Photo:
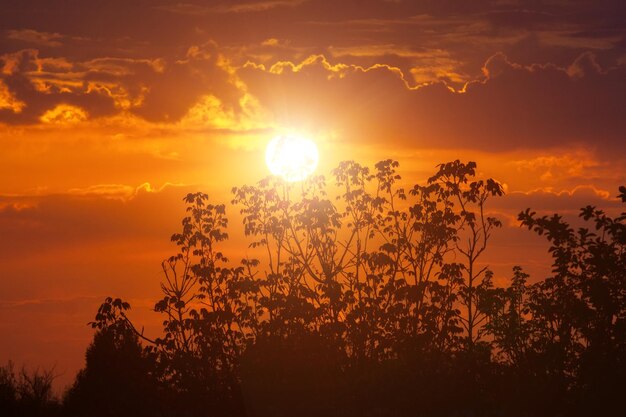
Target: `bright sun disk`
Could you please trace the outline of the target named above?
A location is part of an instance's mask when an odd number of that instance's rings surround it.
[[[319,155],[317,147],[314,142],[304,137],[293,135],[279,135],[271,140],[267,146],[265,157],[267,165],[272,174],[282,177],[285,180],[291,182],[301,181],[305,179],[313,173],[317,166],[319,161]]]

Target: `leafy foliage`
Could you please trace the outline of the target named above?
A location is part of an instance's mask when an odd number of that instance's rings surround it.
[[[619,393],[624,391],[625,309],[625,213],[613,219],[592,206],[581,210],[582,219],[593,223],[595,231],[571,228],[560,216],[540,217],[530,210],[520,213],[521,224],[550,240],[554,266],[553,276],[532,285],[520,266],[515,268],[508,288],[494,288],[492,272],[480,261],[492,234],[502,223],[490,214],[487,202],[504,194],[501,185],[493,179],[476,178],[476,163],[455,161],[439,165],[436,173],[423,185],[406,186],[397,171],[399,163],[385,159],[372,169],[349,160],[340,164],[329,179],[319,176],[295,185],[270,177],[254,186],[234,187],[232,204],[239,208],[249,248],[240,263],[233,265],[220,249],[228,236],[226,206],[211,204],[206,193],[189,194],[181,232],[171,236],[179,251],[163,262],[162,298],[154,307],[163,317],[163,336],[151,341],[125,315],[130,306],[122,300],[107,298],[92,324],[100,334],[131,341],[108,349],[131,352],[135,361],[145,364],[153,395],[168,399],[159,409],[175,415],[271,415],[505,415],[510,416],[575,414],[602,408],[604,415],[615,415]],[[90,369],[89,356],[87,369],[74,388],[80,390]],[[140,338],[149,343],[141,352],[134,347]]]

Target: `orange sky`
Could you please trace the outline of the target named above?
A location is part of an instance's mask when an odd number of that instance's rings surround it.
[[[42,0],[3,1],[0,16],[0,326],[0,361],[57,367],[59,387],[71,382],[93,332],[87,326],[104,296],[115,295],[130,300],[136,320],[145,324],[148,332],[158,332],[159,317],[149,311],[159,293],[160,261],[174,252],[168,236],[177,231],[183,212],[182,195],[201,189],[217,201],[230,201],[230,187],[256,181],[268,174],[263,158],[265,144],[284,129],[302,132],[315,140],[320,148],[320,173],[326,173],[340,160],[355,159],[365,164],[388,158],[398,159],[405,182],[423,182],[439,163],[454,159],[477,160],[480,173],[504,182],[508,195],[491,205],[506,226],[496,234],[487,260],[503,283],[512,265],[521,263],[538,280],[550,270],[543,240],[520,228],[514,217],[524,208],[575,215],[582,205],[595,204],[611,209],[617,207],[617,186],[626,183],[626,10],[623,0],[476,1],[378,0],[149,1],[65,2],[62,8]],[[233,251],[243,251],[240,236],[230,244]]]

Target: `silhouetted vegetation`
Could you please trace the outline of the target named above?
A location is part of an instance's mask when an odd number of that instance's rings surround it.
[[[45,416],[55,416],[60,415],[61,407],[60,403],[57,398],[53,395],[52,384],[55,376],[53,370],[46,370],[36,369],[31,371],[23,367],[20,370],[16,370],[13,363],[9,362],[8,364],[0,368],[0,411],[2,411],[2,416],[11,417],[34,416],[32,417]]]
[[[503,196],[502,186],[494,180],[476,178],[476,164],[456,161],[442,164],[426,184],[403,189],[395,161],[380,161],[373,171],[354,162],[345,162],[333,171],[330,185],[323,176],[292,185],[270,177],[253,186],[234,188],[232,204],[240,210],[249,244],[248,255],[238,263],[231,262],[220,248],[227,237],[226,205],[212,204],[204,193],[189,194],[181,232],[171,236],[178,252],[163,262],[162,299],[156,302],[155,311],[163,315],[163,334],[154,340],[145,337],[126,316],[130,304],[109,297],[100,308],[92,325],[97,331],[86,357],[86,365],[65,397],[65,413],[72,416],[614,416],[625,415],[621,399],[626,392],[626,212],[615,218],[594,207],[583,208],[580,217],[592,227],[575,229],[557,215],[540,217],[529,209],[519,214],[520,224],[548,239],[553,260],[553,275],[532,285],[521,267],[514,268],[507,288],[493,286],[494,275],[480,259],[500,221],[489,214],[489,200]],[[3,372],[0,389],[2,404],[17,404],[22,397],[8,378]],[[626,188],[620,187],[622,201],[626,201]]]
[[[101,416],[160,416],[159,405],[161,399],[154,373],[155,363],[139,343],[137,336],[124,326],[109,326],[97,332],[92,343],[88,348],[86,354],[86,367],[79,372],[73,385],[67,392],[64,399],[65,408],[69,415],[80,415],[96,417]]]

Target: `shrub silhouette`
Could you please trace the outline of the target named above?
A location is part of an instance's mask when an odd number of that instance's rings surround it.
[[[54,395],[52,389],[52,384],[55,377],[53,369],[45,370],[37,369],[30,371],[23,367],[18,371],[16,371],[13,363],[9,362],[8,364],[0,368],[0,410],[3,416],[11,417],[26,416],[59,416],[61,412],[60,404],[58,400]]]
[[[476,179],[476,164],[457,161],[441,164],[426,184],[404,189],[395,160],[377,162],[373,170],[351,161],[341,163],[332,173],[330,185],[321,175],[294,185],[269,177],[256,185],[233,188],[233,205],[239,208],[249,245],[248,256],[234,265],[219,248],[228,237],[226,205],[211,204],[204,193],[189,194],[181,232],[171,236],[179,251],[163,262],[162,298],[154,307],[164,317],[164,335],[152,341],[144,336],[126,316],[129,304],[109,298],[100,308],[93,326],[99,330],[91,350],[107,336],[130,345],[102,344],[102,362],[113,352],[133,352],[125,357],[136,364],[124,368],[143,390],[135,398],[159,397],[158,410],[147,408],[132,415],[220,415],[281,416],[292,415],[417,416],[488,415],[525,416],[585,415],[598,410],[608,416],[621,414],[618,398],[625,390],[625,214],[613,219],[591,206],[582,210],[582,218],[593,222],[597,232],[573,229],[559,217],[538,217],[529,209],[519,214],[522,224],[549,239],[554,260],[553,277],[531,285],[522,269],[516,266],[508,288],[494,288],[492,274],[480,261],[492,233],[501,223],[489,214],[488,200],[504,195],[501,185],[492,179]],[[68,398],[86,389],[91,368],[94,382],[108,373],[89,360]],[[143,353],[137,344],[138,338],[147,341]]]

